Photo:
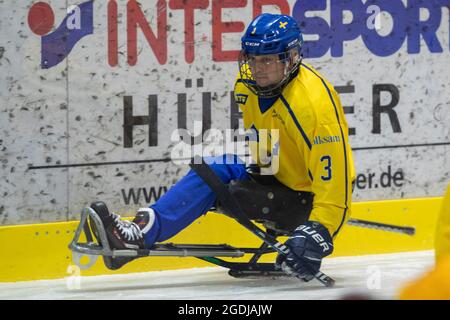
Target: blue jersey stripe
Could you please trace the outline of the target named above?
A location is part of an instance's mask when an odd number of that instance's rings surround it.
[[[308,174],[312,182],[314,180],[312,174],[310,170],[308,168]]]
[[[280,98],[283,103],[287,109],[291,116],[294,122],[304,139],[309,149],[311,150],[312,146],[307,136],[296,117],[291,108],[289,104],[286,100],[283,95],[280,95]]]
[[[341,228],[345,220],[348,208],[348,173],[347,156],[347,152],[346,148],[345,139],[340,121],[340,120],[337,108],[329,88],[328,87],[323,79],[315,72],[310,68],[302,63],[301,65],[310,71],[318,77],[322,82],[326,89],[330,99],[333,105],[338,122],[342,138],[342,141],[344,150],[345,172],[345,207],[342,220],[337,230],[333,233],[333,238],[337,235]]]
[[[236,80],[236,84],[239,83],[245,83],[253,85],[257,84],[256,83],[256,81],[248,79],[240,79],[242,78]]]

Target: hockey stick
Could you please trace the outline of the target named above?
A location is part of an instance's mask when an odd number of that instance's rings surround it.
[[[362,227],[367,228],[384,231],[399,233],[413,236],[414,234],[415,236],[415,228],[411,227],[405,227],[387,224],[368,221],[364,220],[356,219],[349,219],[347,223],[348,224],[352,226]]]
[[[243,212],[238,203],[228,190],[226,186],[222,181],[204,161],[203,158],[194,158],[190,165],[190,166],[208,185],[216,194],[222,203],[222,204],[240,224],[246,228],[274,249],[280,254],[286,256],[290,253],[290,249],[283,244],[279,242],[273,237],[268,234],[251,222]],[[320,271],[316,273],[310,270],[316,279],[329,288],[334,285],[335,281],[330,277]],[[310,269],[309,265],[306,264],[306,268]]]

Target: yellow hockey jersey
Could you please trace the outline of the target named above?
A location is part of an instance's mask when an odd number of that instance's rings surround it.
[[[433,270],[431,270],[421,277],[406,285],[401,291],[399,297],[400,299],[409,300],[450,300],[450,276],[449,272],[450,268],[450,182],[447,187],[447,191],[443,199],[439,216],[437,221],[437,225],[435,237],[435,254],[436,264]]]
[[[280,96],[273,98],[260,98],[249,90],[243,82],[251,80],[237,78],[235,86],[235,99],[243,114],[244,128],[256,132],[256,142],[250,145],[252,157],[260,163],[261,150],[266,149],[266,153],[278,156],[278,165],[274,173],[275,177],[286,186],[297,191],[307,191],[315,194],[310,220],[321,222],[329,231],[332,236],[336,236],[350,216],[352,185],[355,175],[352,153],[348,140],[348,127],[338,95],[332,86],[315,70],[308,64],[302,63],[297,75],[283,90]],[[267,140],[269,148],[260,147]],[[278,132],[276,141],[274,141],[273,132]]]

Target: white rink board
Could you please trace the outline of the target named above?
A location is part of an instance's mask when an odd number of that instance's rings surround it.
[[[209,268],[140,273],[126,275],[98,276],[75,278],[71,276],[66,279],[9,283],[0,283],[0,299],[25,299],[54,300],[65,299],[90,300],[94,299],[137,300],[173,299],[192,300],[279,300],[340,299],[351,294],[363,294],[375,299],[396,299],[400,289],[410,281],[415,279],[433,267],[434,255],[431,250],[418,252],[324,259],[322,271],[337,280],[334,288],[326,288],[315,280],[307,284],[291,278],[271,279],[236,279],[227,275],[226,268]]]
[[[217,1],[206,1],[208,8],[194,10],[194,44],[186,43],[184,36],[184,11],[172,8],[171,1],[143,1],[142,10],[152,31],[157,35],[157,21],[167,17],[167,41],[163,48],[166,58],[161,63],[139,27],[137,31],[137,63],[131,66],[127,61],[127,9],[124,1],[118,2],[118,61],[116,66],[108,62],[108,44],[111,39],[107,24],[111,1],[93,1],[93,33],[80,39],[64,61],[48,69],[41,69],[41,37],[33,33],[27,21],[32,2],[0,1],[0,150],[1,154],[0,183],[0,225],[70,220],[78,218],[80,209],[92,200],[101,199],[116,211],[131,214],[138,208],[153,202],[187,171],[187,167],[176,166],[167,160],[174,144],[170,139],[172,132],[184,121],[190,130],[195,120],[202,120],[202,109],[211,106],[211,127],[224,130],[231,127],[230,96],[237,70],[236,61],[214,53],[220,21],[240,21],[246,25],[251,21],[255,1],[243,1],[242,7],[224,8],[220,17],[212,12],[217,9]],[[449,9],[440,7],[431,11],[420,9],[420,20],[425,21],[431,15],[438,23],[435,34],[442,52],[431,52],[430,45],[419,36],[420,52],[411,54],[408,46],[415,43],[411,36],[395,51],[384,57],[370,51],[361,36],[344,43],[342,56],[332,55],[330,50],[320,56],[305,58],[334,85],[350,92],[340,94],[343,106],[352,107],[346,116],[349,126],[356,131],[350,135],[357,172],[361,178],[354,195],[355,201],[442,196],[450,176],[449,154],[450,128],[450,84],[447,72],[450,61],[449,48]],[[379,133],[374,133],[374,87],[388,83],[399,91],[399,100],[394,109],[400,128],[396,127],[387,113],[380,114]],[[153,117],[148,125],[134,126],[132,147],[125,146],[124,115],[126,97],[131,97],[134,117],[149,114],[149,96],[155,97],[157,121]],[[328,0],[321,11],[307,10],[307,16],[316,15],[331,25],[330,14],[341,12],[336,1]],[[240,30],[219,37],[222,50],[239,50]],[[394,19],[382,13],[380,34],[387,35],[392,27],[407,19],[394,13]],[[55,15],[55,28],[66,16],[65,1],[48,1]],[[271,1],[286,6],[291,14],[299,18],[297,7],[306,1]],[[392,176],[402,177],[396,184],[379,181],[382,175],[390,170]],[[391,94],[383,91],[380,96],[381,106],[391,103]],[[194,48],[193,62],[186,61],[185,48]],[[264,12],[279,12],[278,6],[263,6]],[[312,41],[318,37],[305,33],[305,40]],[[184,106],[187,112],[185,117],[177,111]],[[407,25],[417,25],[417,21],[408,18]],[[149,130],[155,131],[150,146]],[[363,33],[366,27],[362,25],[357,27]],[[351,20],[346,13],[344,22]],[[132,161],[142,161],[147,163],[137,164]]]

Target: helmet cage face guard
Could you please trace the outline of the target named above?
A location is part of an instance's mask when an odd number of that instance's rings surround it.
[[[280,94],[284,88],[289,82],[294,74],[298,69],[302,59],[300,52],[300,45],[278,54],[278,60],[274,60],[267,62],[259,61],[261,62],[256,62],[256,55],[249,54],[242,50],[238,58],[240,74],[240,78],[246,87],[256,95],[262,97],[274,97]],[[266,67],[277,64],[282,64],[283,69],[283,77],[279,82],[265,86],[258,85],[253,72],[257,71],[256,64],[261,65],[266,64]],[[274,54],[269,54],[265,55],[257,55],[258,57],[270,56],[274,56]],[[263,72],[267,75],[270,73]]]

